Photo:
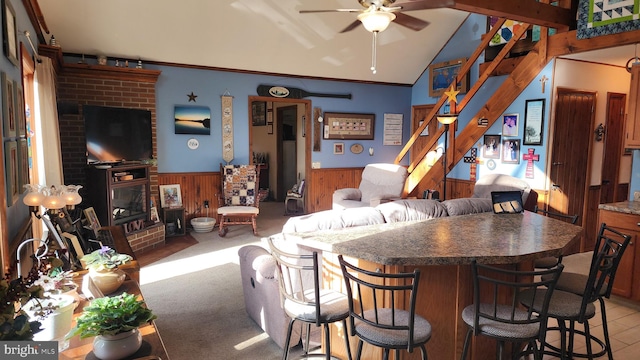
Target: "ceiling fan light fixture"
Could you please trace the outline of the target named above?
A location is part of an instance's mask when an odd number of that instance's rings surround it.
[[[382,11],[368,11],[362,13],[357,16],[358,20],[360,20],[367,31],[372,32],[381,32],[385,30],[389,25],[396,17],[396,15],[390,12]]]

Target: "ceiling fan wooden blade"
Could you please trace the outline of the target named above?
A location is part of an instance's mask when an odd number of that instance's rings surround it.
[[[358,12],[362,12],[362,9],[333,9],[329,10],[300,10],[299,12],[300,14],[309,13],[317,13],[336,12],[347,12],[351,13]]]
[[[407,11],[420,10],[440,8],[453,6],[456,2],[453,0],[423,0],[421,1],[414,1],[398,3],[394,3],[392,7],[401,7],[401,11]]]
[[[406,27],[410,29],[415,31],[419,31],[423,29],[431,23],[428,22],[409,15],[399,12],[395,14],[397,18],[393,21],[398,24]]]
[[[340,32],[340,33],[344,33],[352,30],[356,28],[361,24],[360,20],[356,20],[350,24],[345,28],[341,31]]]

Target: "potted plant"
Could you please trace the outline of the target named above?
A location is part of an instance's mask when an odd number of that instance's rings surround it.
[[[39,271],[35,267],[30,272],[26,278],[21,277],[13,278],[12,274],[9,270],[0,281],[0,340],[32,340],[35,334],[41,330],[41,323],[35,319],[31,319],[23,308],[27,302],[35,298],[39,298],[43,296],[43,287],[34,284],[38,277]]]
[[[96,336],[93,343],[94,353],[100,359],[107,360],[124,358],[136,352],[142,344],[142,338],[138,328],[157,318],[146,306],[143,300],[138,300],[136,296],[125,292],[119,296],[97,298],[84,308],[81,315],[77,318],[75,327],[68,333],[67,338],[79,335],[81,339]]]
[[[58,295],[62,294],[74,297],[76,304],[80,302],[80,297],[77,291],[78,286],[74,281],[74,277],[78,274],[70,270],[64,270],[64,264],[58,257],[47,258],[47,264],[44,265],[45,270],[38,279],[35,284],[43,287],[45,294],[54,295]]]
[[[124,281],[126,274],[122,271],[118,269],[118,266],[128,263],[133,259],[130,255],[117,253],[114,249],[107,246],[102,246],[101,248],[90,253],[82,257],[81,261],[85,264],[84,266],[89,270],[89,274],[93,281],[103,294],[109,294],[117,290]]]

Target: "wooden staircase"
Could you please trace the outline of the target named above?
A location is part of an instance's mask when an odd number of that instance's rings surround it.
[[[426,161],[425,155],[436,146],[437,142],[444,131],[444,127],[440,126],[429,143],[423,148],[408,169],[410,174],[405,185],[405,193],[410,194],[421,182],[428,188],[433,188],[442,180],[444,171],[449,172],[464,156],[482,136],[487,128],[491,126],[544,67],[547,63],[546,52],[539,49],[546,48],[546,36],[541,36],[540,40],[528,54],[522,58],[518,65],[500,87],[460,133],[456,138],[455,131],[449,132],[450,136],[447,152],[450,163],[445,170],[439,161],[432,165]],[[529,26],[522,26],[489,65],[485,67],[484,71],[465,96],[456,107],[458,111],[462,111],[500,63],[509,53],[511,49],[526,31]],[[435,117],[448,96],[443,95],[438,101],[431,112],[412,136],[396,158],[395,163],[399,163],[409,150],[423,129],[428,126],[430,121],[437,121]],[[506,19],[501,19],[483,39],[456,78],[457,83],[466,76],[472,65],[482,53],[490,40],[502,25]],[[478,127],[476,121],[481,118],[489,119],[488,127]]]

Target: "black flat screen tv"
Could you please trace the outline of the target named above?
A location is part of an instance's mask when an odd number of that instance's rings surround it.
[[[125,162],[136,162],[151,159],[153,154],[152,141],[152,135],[151,112],[147,110],[84,105],[83,114],[85,129],[87,164],[113,164]]]

